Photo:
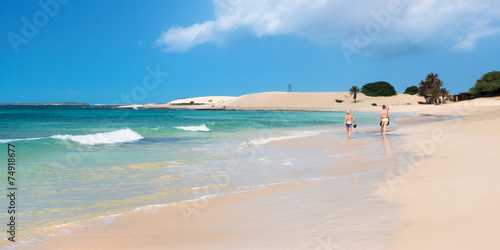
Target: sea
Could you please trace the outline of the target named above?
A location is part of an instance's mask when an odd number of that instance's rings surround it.
[[[0,106],[0,161],[4,166],[0,172],[2,189],[16,187],[16,205],[17,231],[28,234],[92,220],[109,218],[128,212],[158,207],[230,193],[242,192],[264,188],[269,185],[320,179],[328,176],[329,170],[343,154],[333,152],[305,151],[274,145],[278,142],[331,134],[338,135],[333,143],[345,143],[344,112],[259,111],[198,110],[146,109],[126,109],[91,105],[87,106]],[[368,112],[353,113],[361,129],[378,129],[378,114]],[[15,173],[8,173],[9,147],[15,151]],[[7,212],[8,201],[4,195],[0,218],[9,218]],[[9,176],[15,179],[14,183],[7,182]]]

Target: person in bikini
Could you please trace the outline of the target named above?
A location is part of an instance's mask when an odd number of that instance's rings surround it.
[[[389,108],[384,105],[383,104],[382,109],[380,115],[380,121],[381,131],[381,135],[385,136],[387,127],[390,123]]]
[[[356,124],[355,121],[354,117],[350,114],[351,110],[348,110],[346,113],[344,124],[345,128],[346,126],[346,130],[347,138],[350,139],[351,139],[351,135],[352,127]]]

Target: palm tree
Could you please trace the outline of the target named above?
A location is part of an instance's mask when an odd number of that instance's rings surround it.
[[[443,82],[439,79],[439,75],[436,73],[432,73],[431,71],[431,73],[427,75],[425,79],[420,82],[419,87],[418,93],[419,95],[424,97],[426,101],[426,103],[431,104],[431,103],[436,101],[436,98],[440,97],[439,96],[440,89],[443,85]]]
[[[439,78],[435,80],[434,83],[434,87],[438,89],[441,89],[443,87],[444,83],[441,79],[440,80]]]
[[[447,98],[451,95],[450,94],[449,90],[448,90],[445,88],[441,88],[440,93],[440,94],[442,98],[443,103],[446,99]]]
[[[437,104],[439,103],[437,102],[439,98],[440,94],[440,89],[438,88],[433,88],[429,90],[429,96],[432,104],[433,101],[436,105]]]
[[[355,103],[356,103],[357,95],[359,92],[360,94],[360,89],[356,86],[354,84],[354,87],[353,85],[349,91],[349,95],[352,96],[353,96],[354,102]]]
[[[439,77],[438,73],[435,73],[431,72],[431,73],[427,75],[426,80],[427,82],[427,80],[432,83],[434,83],[435,80],[439,78]]]
[[[432,103],[432,102],[436,103],[436,99],[438,95],[439,97],[439,91],[436,86],[436,83],[440,81],[439,77],[437,73],[435,75],[432,71],[431,73],[427,75],[426,80],[428,83],[428,93],[430,96],[430,102],[427,103]]]
[[[428,83],[426,81],[422,80],[421,80],[419,84],[418,92],[418,96],[419,95],[423,97],[425,97],[427,95],[428,87]]]

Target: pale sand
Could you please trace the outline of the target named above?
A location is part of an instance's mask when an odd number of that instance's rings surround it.
[[[469,116],[450,121],[427,124],[421,126],[404,128],[397,132],[407,134],[408,147],[421,155],[430,157],[420,163],[411,164],[411,158],[402,159],[401,162],[410,161],[399,166],[402,176],[393,178],[380,189],[379,193],[391,201],[406,204],[397,216],[411,224],[396,234],[395,244],[392,249],[500,249],[500,231],[498,227],[500,220],[500,170],[497,156],[500,145],[500,134],[498,130],[500,122],[500,98],[488,98],[439,107],[434,110],[429,110],[425,112]]]
[[[368,110],[378,110],[383,104],[391,106],[400,105],[417,105],[419,101],[423,101],[422,97],[404,94],[400,94],[390,97],[369,97],[361,93],[357,95],[356,104],[348,92],[319,92],[315,93],[299,92],[266,92],[246,95],[233,99],[225,103],[226,109],[251,109],[272,110],[276,109],[287,110],[341,110],[352,109],[353,111]],[[340,103],[335,100],[344,101]],[[376,107],[371,105],[376,103]]]
[[[399,175],[388,175],[388,182],[381,184],[377,194],[392,202],[403,205],[397,214],[408,226],[395,233],[393,249],[500,249],[500,231],[496,228],[500,222],[500,183],[500,171],[495,156],[500,145],[500,134],[498,125],[500,121],[500,98],[489,98],[437,106],[431,105],[400,105],[390,106],[391,111],[460,116],[465,116],[454,120],[404,126],[387,137],[396,138],[398,133],[404,135],[407,149],[426,157],[410,156],[392,151],[402,144],[384,145],[385,155],[393,161],[385,163],[389,171]],[[180,214],[178,207],[168,207],[155,212],[149,211],[119,217],[112,224],[83,228],[75,228],[71,234],[36,244],[36,248],[91,248],[95,249],[118,248],[168,248],[221,249],[239,245],[243,248],[280,248],[333,249],[345,247],[341,239],[346,236],[338,232],[339,228],[352,226],[346,230],[354,235],[382,237],[386,244],[375,247],[388,247],[393,240],[385,237],[380,228],[373,229],[363,224],[364,220],[382,217],[382,230],[398,230],[402,226],[388,219],[383,211],[395,212],[390,205],[384,206],[374,214],[370,213],[372,208],[358,204],[360,210],[367,214],[358,218],[356,213],[343,217],[335,213],[339,197],[331,196],[333,181],[325,180],[313,182],[275,186],[257,191],[221,196],[210,201],[208,205],[198,204],[203,209],[187,224]],[[365,105],[359,110],[378,111],[381,107],[370,107]],[[335,218],[333,222],[347,218],[340,226],[325,218]],[[356,206],[348,206],[341,211],[352,212]],[[355,147],[364,138],[357,138],[351,146]],[[355,110],[356,104],[352,103],[343,107]],[[416,160],[412,165],[404,164],[406,158],[410,162]],[[361,236],[360,241],[367,240]],[[361,166],[361,162],[353,164]]]
[[[304,110],[327,111],[337,111],[351,109],[354,111],[370,111],[379,110],[381,105],[396,106],[418,105],[418,101],[424,101],[424,98],[414,95],[400,94],[389,97],[370,97],[360,93],[357,97],[356,104],[348,92],[266,92],[262,93],[249,94],[237,97],[226,97],[214,96],[190,98],[180,100],[176,100],[169,103],[161,104],[133,105],[120,106],[126,108],[136,107],[143,108],[197,109],[256,110]],[[200,105],[173,105],[171,104],[188,103],[192,101]],[[214,101],[208,104],[208,100]],[[335,100],[343,101],[340,103]],[[371,105],[376,103],[376,106]]]
[[[190,103],[191,101],[195,103],[204,104],[220,104],[231,100],[237,97],[227,96],[206,96],[204,97],[200,97],[181,99],[172,101],[167,104],[175,104]]]

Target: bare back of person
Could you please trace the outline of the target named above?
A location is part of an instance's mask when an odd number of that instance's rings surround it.
[[[388,110],[386,109],[382,109],[381,112],[381,117],[388,117],[389,115],[388,114]]]
[[[347,124],[352,124],[353,122],[354,117],[352,115],[348,114],[347,116],[346,114],[345,121]]]
[[[346,134],[348,139],[351,139],[351,133],[353,125],[355,126],[355,118],[350,114],[350,110],[349,109],[346,113],[344,124],[344,125],[346,128]]]
[[[390,119],[388,107],[386,108],[385,104],[384,106],[383,104],[382,109],[380,115],[380,121],[381,131],[381,135],[383,135],[385,136],[387,128],[390,122]]]

